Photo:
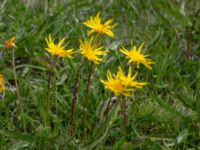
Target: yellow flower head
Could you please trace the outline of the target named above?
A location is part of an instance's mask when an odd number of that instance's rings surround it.
[[[4,46],[7,50],[8,49],[12,47],[16,47],[14,41],[15,41],[15,37],[12,37],[10,38],[4,42]]]
[[[0,93],[4,92],[5,90],[5,84],[4,77],[1,73],[0,76]]]
[[[107,81],[102,80],[100,81],[104,84],[105,88],[109,89],[109,90],[115,94],[116,96],[120,94],[122,94],[126,96],[129,96],[130,94],[129,90],[130,91],[133,89],[128,89],[125,87],[124,86],[119,78],[117,78],[114,74],[113,76],[109,70],[107,73]]]
[[[113,20],[111,19],[110,19],[104,23],[102,25],[101,21],[100,14],[99,12],[95,17],[90,17],[90,19],[84,22],[84,25],[92,29],[88,32],[88,35],[92,34],[93,32],[97,32],[99,34],[106,34],[111,37],[114,37],[114,33],[111,31],[116,25],[117,24],[111,25],[111,24]]]
[[[95,64],[99,64],[99,62],[103,59],[98,57],[99,56],[100,56],[108,52],[108,50],[103,50],[102,51],[103,47],[97,47],[98,44],[96,43],[93,44],[93,38],[92,38],[88,41],[84,41],[84,42],[80,40],[80,48],[81,54],[89,60],[95,63]]]
[[[101,80],[100,81],[104,84],[105,88],[109,89],[112,92],[116,95],[122,94],[123,95],[128,97],[130,94],[134,89],[134,87],[137,88],[141,88],[148,83],[144,82],[140,82],[134,81],[137,75],[137,72],[136,74],[132,76],[131,73],[132,75],[131,67],[129,67],[128,75],[126,76],[122,70],[122,68],[120,67],[118,67],[118,71],[116,75],[112,75],[110,71],[107,72],[107,81]]]
[[[149,69],[152,69],[151,64],[152,64],[156,63],[154,62],[150,59],[145,58],[149,55],[143,55],[141,52],[142,48],[144,44],[141,44],[139,48],[137,49],[135,45],[129,52],[128,50],[124,48],[120,49],[120,53],[121,52],[127,56],[125,57],[129,59],[128,63],[131,63],[132,62],[137,64],[137,68],[139,68],[139,64],[142,64]]]
[[[44,49],[47,50],[50,54],[61,57],[67,57],[71,58],[72,56],[75,52],[74,53],[73,49],[71,49],[65,50],[66,43],[64,46],[63,44],[65,40],[65,38],[62,38],[58,44],[55,44],[54,42],[54,38],[53,40],[50,34],[49,37],[45,39],[47,43],[48,46],[49,47]]]
[[[141,88],[148,83],[144,82],[140,82],[134,81],[137,75],[137,73],[135,73],[132,77],[132,70],[130,66],[129,68],[128,75],[126,76],[123,71],[121,67],[119,65],[118,69],[117,76],[125,87],[132,87]]]

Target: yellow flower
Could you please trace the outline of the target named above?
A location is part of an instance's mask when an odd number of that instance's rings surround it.
[[[148,83],[144,82],[140,82],[134,81],[137,75],[137,73],[135,73],[132,77],[132,70],[130,66],[129,69],[127,77],[122,70],[122,69],[119,65],[118,69],[117,76],[125,87],[132,87],[141,88]]]
[[[16,47],[14,41],[15,41],[15,37],[12,37],[10,38],[4,42],[4,46],[7,50],[8,49],[12,47]]]
[[[80,48],[81,54],[89,60],[95,63],[95,64],[99,64],[99,62],[103,59],[98,57],[99,56],[100,56],[108,52],[108,50],[103,50],[102,51],[103,47],[97,47],[98,44],[94,43],[96,44],[93,44],[93,38],[92,38],[88,41],[84,41],[84,42],[80,40]]]
[[[129,90],[130,91],[133,89],[129,89],[125,87],[124,86],[119,78],[118,79],[115,75],[113,76],[109,70],[107,73],[107,81],[101,80],[100,81],[106,86],[104,87],[108,89],[116,95],[116,96],[120,94],[122,94],[126,96],[129,96],[130,94]]]
[[[5,84],[4,77],[1,73],[0,76],[0,93],[4,92],[5,90]]]
[[[141,51],[144,44],[141,44],[139,48],[137,49],[135,45],[129,52],[128,50],[124,48],[120,49],[120,53],[121,52],[127,56],[125,57],[129,59],[128,63],[131,63],[132,62],[137,64],[137,68],[139,68],[139,64],[142,64],[149,69],[152,69],[151,64],[152,64],[156,63],[154,62],[150,59],[145,58],[149,55],[145,55],[141,54]]]
[[[131,67],[129,67],[128,75],[126,76],[122,70],[122,68],[120,67],[118,67],[118,70],[116,75],[112,75],[110,71],[107,72],[107,81],[101,80],[100,81],[104,84],[105,88],[109,89],[112,92],[117,96],[117,95],[121,94],[127,97],[131,95],[131,93],[134,89],[134,87],[139,88],[141,88],[148,83],[144,82],[140,82],[134,81],[137,75],[137,72],[136,74],[132,76],[131,73],[132,75]]]
[[[84,25],[92,29],[88,32],[88,35],[92,34],[93,32],[97,32],[99,34],[106,34],[111,37],[114,37],[114,33],[111,31],[116,25],[117,24],[111,25],[111,24],[113,20],[111,19],[110,19],[104,23],[102,25],[101,21],[100,14],[99,12],[95,17],[90,17],[90,19],[84,22]]]
[[[49,37],[45,39],[47,43],[48,47],[49,48],[45,48],[49,53],[56,56],[65,57],[70,57],[68,58],[72,57],[72,56],[75,52],[74,53],[73,49],[71,49],[65,50],[66,43],[64,46],[63,44],[65,40],[65,38],[62,38],[58,44],[55,44],[54,42],[54,38],[53,40],[50,34]]]

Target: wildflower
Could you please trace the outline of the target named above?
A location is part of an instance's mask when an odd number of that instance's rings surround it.
[[[10,38],[4,42],[4,46],[7,50],[8,49],[12,47],[16,47],[14,41],[15,41],[15,37],[14,36]]]
[[[139,48],[137,49],[135,45],[130,51],[129,51],[123,47],[124,48],[120,49],[120,52],[126,55],[126,59],[127,58],[129,59],[128,63],[131,63],[132,62],[137,64],[137,68],[139,68],[139,64],[143,64],[146,67],[151,70],[152,69],[151,64],[152,64],[156,63],[154,62],[150,59],[145,58],[149,55],[145,55],[141,54],[141,51],[144,44],[141,44]]]
[[[66,43],[64,46],[63,44],[65,40],[65,38],[62,38],[58,44],[55,44],[54,42],[54,38],[53,40],[50,34],[49,37],[45,39],[47,43],[48,47],[49,48],[44,48],[51,54],[57,56],[63,57],[67,57],[71,58],[72,56],[75,52],[74,53],[73,49],[71,49],[65,50]]]
[[[93,45],[93,38],[92,38],[88,41],[80,41],[80,46],[81,54],[89,60],[95,63],[95,64],[99,64],[99,63],[102,59],[102,58],[97,57],[107,53],[109,51],[107,50],[103,50],[102,51],[103,47],[97,47],[97,45],[95,42]]]
[[[137,75],[137,73],[135,73],[132,77],[132,70],[130,66],[129,69],[127,77],[122,70],[122,69],[119,65],[118,69],[117,76],[125,87],[132,87],[141,88],[148,83],[144,82],[140,82],[134,81]]]
[[[116,96],[120,94],[122,94],[126,96],[129,96],[130,94],[129,90],[130,91],[133,89],[129,89],[125,87],[124,86],[119,78],[117,78],[114,74],[113,76],[109,70],[107,73],[107,81],[101,80],[100,81],[106,86],[104,87],[108,89],[116,95]]]
[[[0,93],[4,92],[5,90],[5,86],[4,77],[1,73],[0,76]]]
[[[126,96],[130,96],[130,93],[134,90],[134,86],[136,88],[141,88],[148,83],[144,82],[139,82],[135,81],[135,79],[137,75],[137,72],[136,74],[132,76],[132,74],[131,67],[129,67],[128,75],[126,76],[122,70],[122,68],[120,67],[118,67],[118,70],[116,75],[112,75],[110,71],[107,72],[107,81],[101,80],[100,81],[106,86],[104,87],[108,89],[116,95],[122,94],[122,95]]]
[[[111,24],[113,20],[114,19],[110,19],[106,21],[106,22],[102,24],[101,22],[100,13],[99,13],[94,17],[90,17],[90,19],[84,22],[84,25],[92,29],[88,32],[88,35],[92,34],[93,32],[97,32],[99,34],[106,34],[111,37],[114,37],[114,33],[111,31],[116,25],[117,24],[111,25]]]

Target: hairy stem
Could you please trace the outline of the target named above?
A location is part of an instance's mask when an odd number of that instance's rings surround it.
[[[88,105],[88,98],[90,83],[92,74],[93,66],[93,62],[91,62],[90,69],[89,70],[88,79],[86,91],[84,103],[84,135],[83,139],[85,144],[87,143],[87,119]]]

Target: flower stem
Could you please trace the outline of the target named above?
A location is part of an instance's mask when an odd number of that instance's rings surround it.
[[[83,139],[85,144],[87,143],[87,119],[88,105],[88,96],[90,84],[92,74],[93,66],[93,62],[91,62],[90,69],[89,70],[88,79],[86,91],[84,103],[84,135]]]
[[[73,85],[73,90],[72,105],[71,120],[71,125],[70,134],[72,139],[74,137],[75,129],[75,116],[76,100],[77,96],[76,96],[78,89],[78,85],[77,87],[78,83],[78,80],[80,73],[82,67],[85,61],[85,60],[86,59],[82,60],[78,70],[77,71],[76,77]]]
[[[50,65],[48,69],[49,69],[48,76],[48,83],[47,87],[48,85],[47,90],[48,90],[47,92],[46,105],[45,120],[45,125],[48,126],[49,126],[49,113],[51,108],[50,107],[50,101],[52,88],[53,84],[52,86],[52,80],[55,81],[55,79],[53,75],[54,75],[55,67],[58,60],[58,57],[54,57],[53,60],[51,57],[50,64]]]

